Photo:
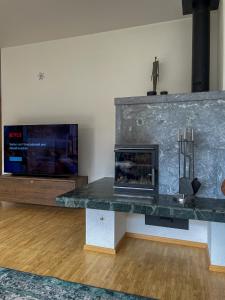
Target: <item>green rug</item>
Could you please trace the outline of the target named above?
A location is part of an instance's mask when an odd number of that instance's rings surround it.
[[[114,291],[71,282],[64,281],[53,277],[40,276],[32,274],[4,268],[0,268],[0,299],[3,300],[68,300],[78,299],[91,300],[136,300],[153,299]]]

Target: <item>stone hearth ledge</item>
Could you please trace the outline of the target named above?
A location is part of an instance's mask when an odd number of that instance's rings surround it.
[[[175,201],[173,195],[153,195],[152,198],[142,197],[131,197],[115,194],[113,186],[114,182],[114,178],[103,178],[90,184],[57,197],[56,201],[60,206],[74,208],[86,208],[86,227],[85,250],[101,252],[115,255],[126,233],[126,219],[127,213],[140,214],[195,220],[208,221],[207,228],[207,243],[197,243],[204,247],[208,247],[210,262],[209,269],[212,271],[225,272],[225,254],[224,250],[225,240],[225,199],[196,198],[191,202],[184,206]],[[181,241],[175,241],[187,245],[196,245],[196,243],[192,243],[185,233]],[[147,239],[152,237],[147,233]],[[173,239],[169,238],[170,242],[174,243]]]
[[[139,214],[166,217],[194,220],[208,221],[213,222],[225,223],[225,199],[221,199],[201,198],[195,197],[193,202],[187,203],[183,205],[174,200],[174,195],[152,195],[152,198],[144,197],[132,197],[115,194],[113,186],[115,179],[106,177],[98,180],[81,188],[72,191],[57,197],[56,200],[57,204],[63,207],[92,209]]]

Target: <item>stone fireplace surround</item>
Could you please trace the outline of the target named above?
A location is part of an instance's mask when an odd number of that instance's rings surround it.
[[[202,187],[198,194],[204,197],[196,199],[199,204],[187,210],[179,205],[169,201],[170,195],[160,195],[158,201],[143,198],[142,200],[131,197],[118,197],[115,193],[113,187],[114,178],[105,178],[98,180],[79,190],[72,191],[57,198],[57,201],[61,206],[86,209],[86,236],[84,249],[94,251],[115,254],[125,233],[129,237],[163,241],[200,247],[208,248],[209,259],[210,263],[209,269],[213,271],[225,272],[225,208],[225,198],[220,190],[220,186],[225,176],[225,138],[224,134],[225,126],[225,92],[211,92],[207,93],[184,94],[164,96],[125,98],[115,100],[116,108],[116,144],[159,144],[159,194],[174,194],[178,192],[178,146],[176,141],[178,128],[193,127],[195,131],[196,151],[196,176],[202,181]],[[157,226],[145,225],[145,214],[153,216],[156,212],[158,216],[165,216],[189,219],[189,230],[176,229]]]
[[[155,144],[159,145],[159,193],[164,194],[176,194],[178,191],[178,150],[177,135],[178,129],[182,129],[189,127],[194,128],[195,144],[195,175],[201,181],[202,186],[198,193],[199,197],[225,198],[221,191],[221,185],[225,177],[225,91],[214,92],[207,92],[144,97],[137,97],[119,98],[115,99],[116,111],[116,144],[129,145]]]
[[[179,190],[178,150],[177,135],[178,129],[183,129],[189,127],[194,128],[195,148],[195,177],[198,177],[202,185],[197,196],[221,199],[225,198],[221,191],[221,185],[225,177],[225,91],[207,92],[144,97],[137,97],[119,98],[115,99],[116,113],[116,144],[121,144],[125,145],[134,144],[159,144],[159,194],[176,194]],[[127,227],[133,232],[148,234],[162,237],[179,238],[181,233],[182,238],[192,240],[205,241],[208,245],[210,260],[211,265],[221,266],[225,266],[225,257],[224,253],[225,241],[225,226],[216,222],[202,222],[192,221],[192,230],[184,234],[179,230],[148,226],[143,224],[143,216],[133,215],[127,217]]]

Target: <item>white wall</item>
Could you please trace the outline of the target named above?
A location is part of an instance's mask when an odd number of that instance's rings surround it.
[[[210,242],[209,247],[215,257],[218,257],[216,253],[223,251],[222,245],[218,240],[218,238],[214,238],[210,233],[211,223],[206,221],[190,220],[189,223],[189,230],[178,229],[155,226],[145,225],[145,216],[140,214],[124,213],[112,211],[107,211],[95,209],[86,209],[86,244],[91,245],[109,248],[115,248],[126,232],[131,233],[141,234],[149,236],[163,237],[167,238],[176,239],[187,241],[206,243]],[[225,228],[224,224],[220,225],[219,223],[212,223],[221,227],[221,226]],[[213,247],[210,247],[212,243]],[[210,223],[210,226],[207,224]]]
[[[145,216],[140,214],[127,214],[126,225],[126,232],[148,235],[153,236],[170,238],[182,240],[206,243],[208,242],[208,222],[195,220],[189,220],[189,230],[178,229],[161,227],[162,226],[157,226],[145,225]]]
[[[208,243],[210,258],[211,265],[221,266],[225,266],[225,224],[223,223],[209,222],[209,239]]]
[[[91,245],[95,246],[108,248],[115,249],[120,240],[122,239],[126,231],[126,213],[111,211],[102,210],[94,209],[86,209],[86,237],[85,242],[87,245]]]
[[[79,163],[80,175],[88,175],[90,181],[105,176],[113,176],[114,164],[113,150],[114,146],[115,124],[113,97],[145,95],[147,90],[152,89],[152,84],[150,80],[152,61],[156,55],[161,59],[159,90],[167,90],[171,93],[180,92],[189,92],[191,84],[191,33],[192,29],[191,18],[181,20],[139,27],[79,37],[3,49],[2,54],[2,112],[3,124],[67,123],[74,122],[79,124]],[[213,14],[212,20],[211,73],[211,88],[217,90],[217,15]],[[42,82],[37,76],[39,72],[44,72],[46,77]]]
[[[224,0],[220,0],[219,13],[219,30],[218,57],[218,77],[219,87],[221,90],[225,90],[225,5]]]
[[[86,242],[84,242],[88,245],[92,245],[102,247],[110,248],[114,249],[115,245],[115,216],[116,212],[112,211],[108,211],[92,209],[86,209]]]

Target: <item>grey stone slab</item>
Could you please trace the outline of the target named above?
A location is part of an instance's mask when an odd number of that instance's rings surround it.
[[[225,178],[225,91],[213,92],[182,94],[163,96],[124,98],[115,100],[116,108],[116,144],[124,145],[159,144],[159,192],[162,194],[172,194],[177,193],[179,188],[178,173],[178,150],[177,135],[178,129],[183,129],[187,127],[194,127],[195,137],[195,176],[199,178],[202,183],[198,196],[202,197],[225,198],[220,189],[222,182]]]
[[[127,105],[142,104],[172,102],[180,101],[178,102],[197,101],[212,100],[225,99],[225,91],[209,91],[211,92],[190,93],[175,94],[158,96],[148,96],[130,97],[116,98],[115,101],[115,105],[122,105],[126,104]]]

